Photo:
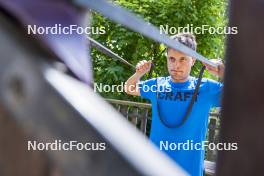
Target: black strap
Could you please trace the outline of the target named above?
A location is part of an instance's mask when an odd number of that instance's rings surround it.
[[[96,48],[96,49],[109,56],[112,58],[116,59],[127,65],[133,69],[134,70],[136,69],[135,66],[130,63],[126,60],[121,57],[117,54],[115,53],[111,50],[103,45],[92,38],[88,36],[87,35],[87,39],[91,42],[91,46]]]
[[[182,120],[179,124],[173,125],[167,124],[162,117],[159,110],[158,95],[158,78],[156,74],[156,85],[157,89],[156,94],[157,110],[157,113],[160,120],[163,124],[164,125],[168,128],[178,128],[182,126],[186,121],[187,120],[189,115],[191,111],[196,98],[197,97],[201,82],[204,71],[206,67],[204,66],[203,66],[200,71],[197,83],[195,89],[194,93],[191,100],[186,112]],[[149,75],[149,77],[151,77],[152,71],[151,71]],[[154,68],[154,63],[152,66],[153,68],[151,70],[155,69]]]

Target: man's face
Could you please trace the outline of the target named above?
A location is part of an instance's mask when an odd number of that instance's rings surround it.
[[[168,70],[170,75],[175,82],[185,82],[188,78],[190,74],[192,66],[194,65],[195,61],[195,59],[173,49],[168,49],[167,64]]]

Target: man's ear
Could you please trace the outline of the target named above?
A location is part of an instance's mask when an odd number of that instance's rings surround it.
[[[195,63],[196,59],[194,58],[192,58],[192,67]]]
[[[168,48],[167,48],[164,53],[164,54],[166,57],[167,59],[168,55]]]

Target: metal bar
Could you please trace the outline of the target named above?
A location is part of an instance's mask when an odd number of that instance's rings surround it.
[[[137,17],[133,14],[124,9],[119,6],[109,3],[104,0],[72,0],[71,2],[78,6],[82,7],[86,9],[91,9],[99,12],[100,13],[116,22],[121,24],[127,27],[132,30],[141,34],[158,42],[162,43],[187,55],[195,58],[214,67],[217,67],[217,64],[212,62],[206,58],[195,51],[191,49],[177,41],[170,39],[169,36],[160,33],[160,32],[156,27],[149,23],[147,23],[143,20],[142,19]]]
[[[214,143],[215,141],[216,125],[216,121],[217,123],[216,119],[211,118],[209,121],[208,130],[208,139],[209,143]],[[207,158],[209,161],[213,161],[214,160],[213,156],[213,152],[215,151],[209,149],[208,147],[207,149]]]
[[[228,35],[226,57],[226,62],[225,85],[224,90],[220,137],[220,142],[225,143],[237,143],[237,150],[229,151],[219,151],[217,163],[216,176],[230,176],[237,175],[241,176],[256,175],[264,175],[263,165],[264,167],[264,139],[264,130],[263,126],[264,122],[264,68],[263,70],[264,60],[263,56],[264,48],[264,35],[263,31],[264,25],[264,1],[260,0],[242,0],[244,1],[231,0],[230,5],[230,13],[229,26],[236,26],[239,32],[235,35]]]
[[[146,129],[148,117],[148,109],[143,109],[143,112],[142,112],[140,120],[141,120],[141,124],[140,128],[144,135],[145,133],[146,135]]]
[[[151,109],[152,105],[148,103],[143,103],[131,101],[122,100],[114,99],[106,99],[109,103],[118,104],[120,105],[133,106],[140,108],[144,108]],[[213,112],[211,112],[210,111],[209,116],[213,116],[218,118],[219,117],[219,113],[215,112],[217,113]]]
[[[130,101],[121,100],[113,99],[105,99],[110,102],[110,103],[123,105],[130,106],[134,106],[142,108],[150,108],[152,107],[151,104],[146,103],[142,103]]]
[[[34,25],[44,27],[49,27],[57,25],[61,25],[61,27],[67,27],[73,24],[79,26],[86,26],[90,24],[89,18],[90,14],[86,13],[78,9],[68,2],[63,0],[58,1],[44,0],[14,0],[8,1],[4,0],[0,0],[0,4],[1,8],[12,16],[16,19],[16,22],[20,23],[20,28],[24,27],[24,33],[28,33],[27,29],[26,29],[28,25]],[[31,31],[29,36],[37,40],[43,47],[50,52],[50,54],[56,55],[56,59],[63,61],[68,68],[81,80],[89,84],[93,81],[91,58],[90,57],[90,48],[87,48],[86,41],[86,35],[81,35],[76,32],[71,33],[70,35],[62,33],[60,34],[54,34],[49,32],[42,34],[37,33],[33,34]]]
[[[166,159],[160,156],[166,156],[161,153],[151,144],[126,120],[119,114],[109,105],[101,98],[95,94],[92,89],[84,85],[84,84],[69,77],[66,77],[60,73],[54,70],[50,69],[46,71],[46,78],[63,97],[83,116],[85,120],[97,130],[103,137],[105,139],[131,164],[143,175],[187,175],[180,169],[175,167],[173,163],[167,157]],[[101,107],[100,112],[93,106],[97,107]],[[155,158],[154,162],[150,161],[150,157],[154,159]],[[159,168],[153,170],[154,165]],[[77,91],[68,91],[73,89],[79,90]],[[143,153],[138,151],[144,151],[144,155]],[[143,155],[140,158],[139,155]],[[152,156],[148,155],[151,153]],[[163,164],[160,162],[164,162]]]

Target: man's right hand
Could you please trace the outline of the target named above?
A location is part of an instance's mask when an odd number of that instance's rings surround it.
[[[140,75],[141,76],[145,75],[146,73],[150,71],[151,67],[151,60],[149,61],[143,60],[139,62],[138,63],[136,66],[136,74]]]
[[[143,61],[138,62],[138,64],[136,66],[136,73],[134,74],[126,81],[125,86],[125,92],[130,95],[140,96],[140,91],[138,85],[137,87],[137,83],[141,80],[139,79],[145,74],[150,71],[151,65],[151,61],[141,60]]]

